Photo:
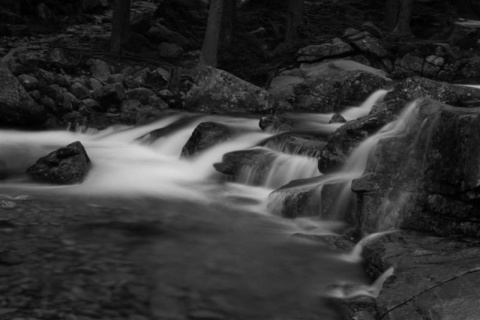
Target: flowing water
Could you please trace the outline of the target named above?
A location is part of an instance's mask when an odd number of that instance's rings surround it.
[[[341,319],[333,307],[326,302],[333,286],[344,283],[354,284],[371,295],[379,287],[378,283],[372,287],[364,275],[358,260],[359,248],[353,253],[356,259],[345,259],[347,252],[338,252],[317,242],[293,236],[297,234],[334,234],[337,225],[312,219],[287,220],[270,214],[267,208],[268,195],[275,189],[293,180],[318,176],[315,157],[269,151],[273,159],[268,174],[259,186],[247,185],[255,172],[244,172],[237,182],[224,181],[211,165],[222,160],[223,154],[232,151],[253,148],[271,135],[258,129],[258,119],[223,116],[201,116],[178,113],[168,115],[152,124],[138,127],[117,126],[100,131],[94,130],[33,132],[0,130],[0,161],[5,163],[10,176],[0,183],[0,210],[7,210],[9,206],[41,207],[44,212],[56,212],[56,207],[67,216],[79,213],[93,225],[116,224],[117,220],[140,223],[148,240],[137,241],[123,258],[134,259],[142,270],[140,277],[148,277],[151,288],[147,315],[153,319]],[[58,186],[33,183],[23,172],[41,156],[74,141],[79,141],[84,145],[93,165],[84,182],[78,185]],[[240,129],[242,133],[205,151],[192,159],[180,158],[181,150],[197,125],[205,121],[215,121]],[[344,170],[328,179],[347,181],[360,176],[365,168],[366,155],[377,140],[401,127],[400,120],[367,140],[352,155]],[[121,241],[116,238],[115,230],[98,232],[93,229],[72,232],[82,241],[98,241],[106,247]],[[365,115],[386,92],[379,92],[358,110],[346,112],[347,118]],[[309,117],[310,124],[314,123],[319,132],[332,132],[338,126],[325,123],[325,116]],[[151,236],[151,227],[162,236]]]

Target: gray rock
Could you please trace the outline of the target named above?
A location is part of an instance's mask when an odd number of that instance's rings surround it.
[[[259,122],[259,127],[264,131],[275,133],[279,133],[293,130],[297,127],[297,123],[293,120],[282,116],[276,115],[268,115],[261,118]]]
[[[191,43],[189,39],[179,33],[172,31],[166,27],[161,25],[158,25],[151,27],[147,33],[148,38],[152,40],[157,42],[161,42],[174,43],[184,48],[190,47]]]
[[[255,185],[262,184],[268,176],[272,163],[276,156],[272,152],[262,148],[263,149],[256,149],[236,151],[224,154],[220,163],[215,163],[214,166],[216,170],[234,178],[235,179],[245,179],[248,181],[241,181],[248,184]],[[242,177],[242,173],[254,172],[248,177]]]
[[[107,62],[100,60],[96,59],[92,61],[91,60],[90,72],[92,77],[102,82],[106,82],[110,76],[111,74],[110,70],[110,66]]]
[[[80,83],[78,82],[74,82],[71,87],[71,91],[74,96],[79,99],[82,100],[89,98],[91,98],[91,95],[90,90]]]
[[[368,53],[380,58],[386,57],[388,55],[388,51],[383,47],[379,40],[373,37],[368,35],[360,39],[354,40],[351,37],[352,43],[353,45],[363,52]]]
[[[177,44],[173,43],[169,43],[163,42],[157,46],[158,53],[161,58],[172,59],[176,59],[183,55],[183,51],[184,51],[182,47]]]
[[[195,78],[195,84],[187,93],[185,100],[185,106],[188,111],[201,112],[232,113],[232,112],[249,113],[264,113],[273,109],[273,98],[269,92],[261,88],[257,87],[234,76],[222,70],[209,67],[203,67],[197,74]]]
[[[479,206],[476,201],[480,198],[478,190],[480,178],[479,167],[477,163],[480,158],[480,151],[476,144],[480,136],[480,114],[476,109],[456,108],[428,99],[423,99],[418,104],[416,111],[411,115],[404,131],[393,137],[380,140],[368,163],[364,175],[352,184],[352,190],[357,193],[361,204],[357,210],[361,228],[365,232],[372,232],[393,227],[432,232],[442,235],[480,236],[480,226],[478,218]]]
[[[225,125],[213,122],[203,122],[198,125],[193,132],[191,136],[184,146],[181,154],[183,157],[190,158],[207,149],[222,142],[226,141],[236,134],[237,130],[231,128]]]
[[[423,234],[402,231],[385,235],[367,244],[363,251],[363,255],[367,269],[374,279],[390,267],[394,267],[394,273],[384,284],[379,296],[376,300],[377,319],[435,319],[476,319],[478,312],[478,299],[480,284],[478,274],[478,265],[480,261],[479,243],[477,239],[454,239],[434,237]]]
[[[10,72],[5,65],[0,64],[0,125],[26,126],[39,125],[45,122],[47,118],[47,114],[45,108],[39,105],[34,101],[15,77]]]
[[[304,133],[288,132],[283,133],[279,134],[265,140],[260,145],[279,152],[295,155],[301,155],[318,158],[322,150],[326,144],[326,139],[320,136],[315,136],[311,134]]]
[[[83,181],[90,167],[90,160],[82,144],[78,141],[59,149],[41,158],[33,165],[27,169],[26,173],[36,181],[47,183],[64,184],[72,184],[79,183]]]
[[[332,123],[345,123],[347,122],[344,117],[340,114],[339,113],[335,113],[332,117],[330,121],[329,120],[330,125]]]
[[[134,99],[139,101],[143,104],[145,105],[149,103],[150,98],[151,98],[157,95],[151,90],[146,88],[134,88],[136,89],[131,89],[127,91],[126,91],[125,95],[127,99]]]
[[[119,106],[121,102],[125,97],[125,92],[123,87],[119,84],[107,84],[99,89],[95,90],[92,95],[95,100],[97,100],[101,107],[105,110],[112,106]]]
[[[316,61],[331,57],[333,57],[350,53],[354,51],[352,47],[343,41],[339,38],[333,38],[330,42],[322,44],[316,45],[311,45],[303,48],[298,51],[298,56],[297,61],[301,62],[308,61]]]
[[[38,87],[39,82],[38,79],[33,76],[24,74],[21,75],[17,77],[19,81],[26,90],[29,91],[36,90]]]
[[[395,85],[394,89],[385,96],[384,101],[399,99],[409,101],[424,97],[428,97],[446,104],[463,107],[477,106],[480,101],[480,90],[475,88],[457,85],[441,82],[419,77],[412,77],[404,80]]]
[[[303,64],[301,68],[305,75],[305,80],[304,82],[293,85],[294,98],[291,104],[295,110],[307,111],[326,112],[338,111],[346,105],[350,105],[355,102],[362,102],[372,93],[390,83],[390,79],[388,79],[383,71],[366,66],[353,61],[343,60],[337,60],[330,62],[325,62],[313,64]]]

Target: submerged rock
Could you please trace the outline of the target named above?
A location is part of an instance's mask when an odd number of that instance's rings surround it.
[[[231,138],[237,131],[225,125],[213,122],[203,122],[198,125],[193,132],[191,136],[183,148],[181,155],[187,158],[194,156],[199,153],[215,145],[225,141]]]
[[[47,118],[47,113],[44,107],[36,103],[30,96],[19,82],[8,69],[5,65],[0,64],[0,124],[4,125],[19,126],[27,126],[43,124]]]
[[[268,176],[270,168],[275,156],[272,152],[262,148],[256,148],[258,149],[243,150],[231,152],[224,154],[222,158],[222,162],[214,164],[215,169],[220,172],[253,185],[258,185],[265,181]]]
[[[201,112],[230,113],[265,113],[273,109],[273,99],[270,93],[263,89],[242,80],[222,70],[209,67],[203,67],[197,74],[195,78],[195,84],[188,92],[185,99],[185,107],[188,111]]]
[[[90,167],[91,162],[82,144],[77,141],[55,151],[41,158],[33,165],[27,169],[26,173],[35,180],[40,182],[60,184],[73,184],[82,182]]]

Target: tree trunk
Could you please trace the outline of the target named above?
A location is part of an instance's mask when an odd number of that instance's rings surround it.
[[[384,23],[386,27],[387,27],[389,31],[393,31],[397,23],[400,9],[401,0],[387,0],[386,2],[384,19]]]
[[[220,43],[220,38],[222,26],[222,20],[224,8],[224,0],[211,0],[210,5],[207,26],[200,56],[200,60],[199,62],[200,66],[205,65],[216,67],[217,63],[218,50]]]
[[[223,19],[222,25],[221,44],[226,46],[230,45],[233,39],[233,35],[235,27],[236,13],[236,0],[225,0],[224,6],[224,10],[222,21]]]
[[[127,40],[129,34],[130,18],[130,0],[114,0],[113,13],[112,22],[111,45],[110,49],[112,53],[119,54],[122,52],[122,48],[124,44]]]
[[[399,0],[399,5],[396,23],[395,27],[393,31],[394,34],[411,34],[410,23],[412,15],[414,0]]]
[[[285,42],[290,42],[296,39],[298,35],[298,27],[303,24],[304,2],[303,0],[287,0],[287,26],[285,36]]]

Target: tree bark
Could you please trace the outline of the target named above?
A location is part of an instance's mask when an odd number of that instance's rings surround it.
[[[294,40],[298,37],[298,27],[303,24],[304,4],[304,0],[287,0],[287,26],[285,36],[285,42],[290,42]]]
[[[225,0],[224,7],[224,11],[222,20],[223,20],[222,24],[221,45],[227,46],[231,44],[233,39],[233,34],[235,29],[236,11],[236,0]]]
[[[397,34],[404,34],[408,35],[411,34],[410,22],[411,22],[413,8],[414,0],[396,0],[396,4],[392,4],[395,12],[390,13],[390,19],[395,20],[395,26],[393,29],[392,33]],[[387,4],[391,3],[394,1],[388,1]]]
[[[114,0],[113,13],[112,22],[111,45],[110,52],[117,54],[121,54],[124,43],[127,41],[129,35],[130,19],[130,4],[131,0]]]
[[[211,0],[207,24],[207,26],[200,56],[199,65],[201,66],[206,65],[216,67],[217,65],[218,49],[220,44],[220,40],[224,7],[224,0]]]

